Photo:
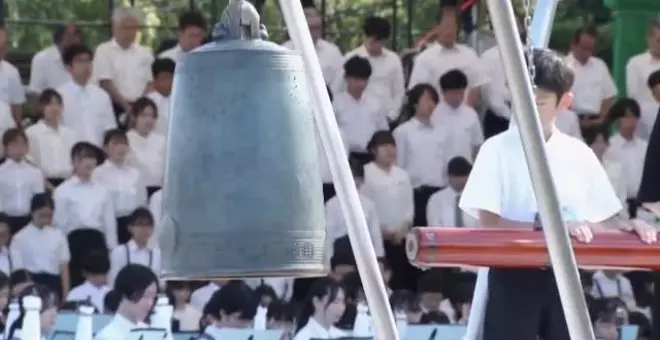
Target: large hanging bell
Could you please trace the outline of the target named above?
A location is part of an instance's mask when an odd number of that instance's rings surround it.
[[[168,279],[206,279],[284,276],[320,276],[326,272],[323,258],[325,231],[322,187],[319,173],[312,110],[302,60],[300,54],[259,38],[265,34],[265,28],[259,24],[258,14],[247,1],[232,0],[214,32],[215,41],[186,54],[176,66],[167,151],[161,243],[163,258],[163,278]]]

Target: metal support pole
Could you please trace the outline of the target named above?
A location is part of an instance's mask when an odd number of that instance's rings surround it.
[[[347,161],[348,157],[345,151],[324,80],[319,62],[305,18],[300,1],[279,0],[289,35],[296,49],[301,51],[306,70],[308,85],[311,89],[314,118],[331,172],[346,224],[348,233],[351,243],[371,314],[373,316],[376,335],[379,340],[399,340],[393,315],[372,244],[358,192]]]
[[[557,8],[558,0],[536,0],[536,7],[532,19],[531,28],[529,33],[529,37],[534,47],[543,48],[547,47],[550,39],[553,23]]]
[[[545,237],[547,241],[549,254],[571,339],[578,340],[594,340],[594,335],[581,285],[576,262],[569,235],[564,223],[558,202],[558,197],[548,165],[547,157],[544,147],[544,140],[527,67],[511,1],[489,0],[487,2],[495,35],[501,53],[505,74],[511,89],[514,112],[534,190]],[[532,25],[531,35],[537,38],[536,44],[548,43],[552,21],[558,0],[540,0],[533,16],[538,25]],[[547,26],[540,26],[543,22]],[[536,19],[538,14],[541,19]]]

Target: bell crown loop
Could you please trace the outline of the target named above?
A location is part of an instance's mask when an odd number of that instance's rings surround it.
[[[269,39],[265,25],[261,24],[260,20],[260,16],[253,4],[246,0],[230,0],[223,12],[220,21],[214,27],[212,34],[213,40],[217,42],[232,40],[264,40]]]

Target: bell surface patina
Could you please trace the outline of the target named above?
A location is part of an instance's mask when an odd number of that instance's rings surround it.
[[[214,41],[184,55],[176,67],[168,138],[162,228],[160,244],[163,255],[163,278],[168,279],[203,279],[287,276],[319,276],[326,272],[323,256],[325,233],[323,197],[318,165],[314,123],[303,63],[300,54],[259,38],[266,33],[258,21],[247,22],[251,5],[246,9],[244,1],[233,0],[214,31]],[[241,25],[236,25],[236,18],[240,18]]]

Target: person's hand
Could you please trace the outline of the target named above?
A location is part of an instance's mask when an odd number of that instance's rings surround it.
[[[649,224],[641,220],[637,219],[630,221],[632,231],[636,233],[642,242],[649,244],[657,242],[657,229]]]
[[[575,238],[578,242],[587,243],[591,242],[593,238],[593,234],[592,227],[586,222],[567,222],[566,224],[570,235]]]

